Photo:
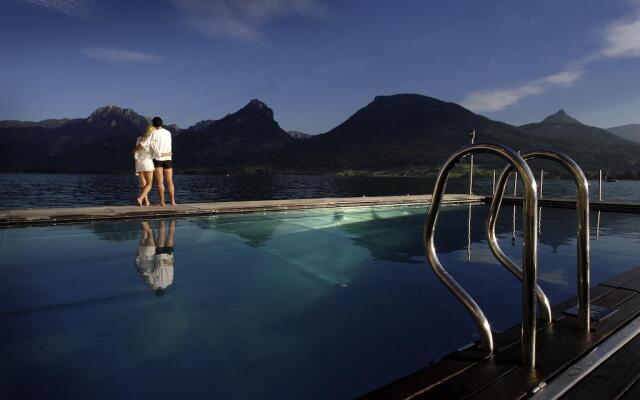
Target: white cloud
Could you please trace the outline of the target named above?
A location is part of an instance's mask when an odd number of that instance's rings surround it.
[[[133,51],[108,47],[93,47],[82,50],[87,57],[97,60],[113,64],[149,63],[154,63],[161,62],[162,58],[153,54]]]
[[[502,110],[526,97],[540,94],[549,89],[560,87],[571,87],[583,74],[583,70],[567,70],[522,84],[514,87],[475,91],[468,94],[461,103],[466,107],[476,112],[493,112]]]
[[[316,0],[173,0],[174,4],[184,15],[189,25],[200,32],[213,37],[224,36],[247,40],[251,40],[261,37],[260,29],[273,20],[291,17],[321,18],[327,15],[327,9]]]
[[[477,112],[493,112],[502,110],[524,98],[542,93],[547,90],[556,87],[570,87],[584,75],[585,69],[590,64],[606,58],[629,58],[640,57],[640,0],[629,0],[634,8],[633,12],[634,16],[615,21],[608,25],[601,33],[604,44],[600,49],[595,51],[583,58],[571,62],[565,71],[539,79],[514,87],[474,91],[467,94],[462,102],[467,108]]]
[[[75,17],[85,19],[91,19],[91,6],[88,0],[25,0],[32,4],[40,6],[66,14]]]
[[[633,19],[628,19],[616,21],[608,26],[604,31],[604,35],[605,45],[600,53],[602,56],[610,58],[636,57],[640,57],[640,16]]]

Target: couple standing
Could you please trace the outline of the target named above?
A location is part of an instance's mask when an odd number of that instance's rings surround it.
[[[159,117],[154,117],[145,132],[143,136],[138,137],[133,153],[135,161],[135,171],[139,179],[140,193],[136,200],[138,206],[151,205],[147,196],[151,190],[154,178],[155,178],[159,197],[159,206],[165,207],[165,188],[164,181],[166,181],[171,206],[175,206],[175,190],[173,182],[172,153],[172,144],[171,133],[167,130],[163,128],[163,120]]]

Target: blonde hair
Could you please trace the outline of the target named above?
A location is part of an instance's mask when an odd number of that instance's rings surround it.
[[[142,136],[143,140],[149,137],[156,128],[151,124],[149,124],[146,129],[144,135]]]

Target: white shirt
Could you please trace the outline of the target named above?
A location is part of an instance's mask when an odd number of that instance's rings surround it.
[[[146,159],[152,159],[152,155],[150,147],[150,143],[151,135],[143,140],[142,136],[138,137],[136,143],[141,145],[141,148],[135,153],[134,158],[135,160],[142,161]]]
[[[173,255],[165,254],[158,254],[154,256],[154,264],[150,274],[148,283],[153,290],[161,289],[165,289],[172,284],[174,272],[174,262]]]
[[[172,142],[171,133],[167,130],[163,128],[158,128],[151,134],[150,149],[154,159],[160,161],[170,160],[172,159],[171,155],[166,156],[162,156],[163,153],[172,153]]]

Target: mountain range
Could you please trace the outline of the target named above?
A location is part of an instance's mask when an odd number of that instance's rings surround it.
[[[352,170],[370,172],[379,171],[434,170],[456,149],[469,142],[468,133],[474,128],[477,133],[476,142],[498,142],[524,152],[542,147],[563,152],[574,158],[588,173],[595,174],[598,169],[609,170],[611,176],[640,178],[640,144],[614,134],[617,128],[607,130],[583,124],[561,110],[540,122],[516,126],[493,120],[474,113],[460,105],[417,94],[399,94],[377,97],[338,126],[325,133],[311,136],[283,130],[274,118],[273,110],[261,101],[254,99],[241,109],[218,120],[205,120],[183,130],[173,125],[167,127],[173,134],[174,162],[178,173],[224,173],[247,172],[280,173],[339,173]],[[132,110],[111,105],[99,108],[86,118],[51,120],[36,122],[0,121],[0,145],[6,151],[0,172],[132,172],[131,150],[136,139],[144,130],[149,120]]]
[[[607,130],[625,139],[639,143],[640,143],[640,124],[628,124],[620,126],[608,128]]]

